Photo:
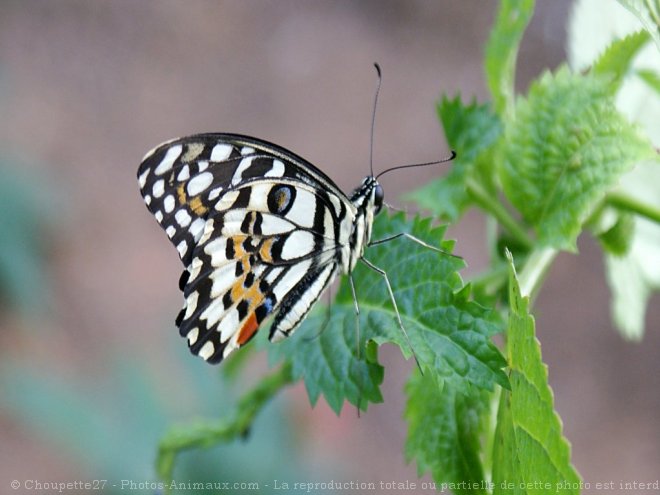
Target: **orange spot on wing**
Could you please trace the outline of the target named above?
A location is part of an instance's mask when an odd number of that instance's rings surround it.
[[[268,238],[270,239],[265,240],[259,250],[259,255],[262,260],[267,263],[272,263],[272,259],[271,250],[273,242],[273,238]]]
[[[180,204],[186,204],[187,200],[187,196],[185,190],[185,183],[181,183],[177,188],[177,196]]]
[[[203,205],[199,196],[196,197],[190,200],[189,205],[190,209],[196,214],[200,216],[205,214],[207,212],[208,208]]]
[[[243,242],[246,236],[236,236],[231,239],[234,245],[234,258],[238,259],[246,256],[246,252],[243,247]],[[243,268],[246,268],[244,264]]]
[[[242,299],[246,296],[247,292],[243,286],[245,276],[242,276],[236,281],[232,287],[231,292],[231,297],[232,301],[238,301]]]
[[[177,188],[177,196],[178,200],[181,205],[187,205],[196,215],[201,216],[205,214],[209,209],[201,203],[200,195],[190,199],[187,196],[185,189],[186,183],[182,182]]]
[[[248,317],[246,322],[240,330],[237,341],[238,344],[241,345],[245,344],[255,333],[258,329],[259,325],[256,318],[256,313],[252,312]]]

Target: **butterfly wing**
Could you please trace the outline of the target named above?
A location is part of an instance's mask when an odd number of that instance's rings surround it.
[[[226,217],[209,219],[208,228],[194,252],[189,279],[184,289],[185,305],[177,320],[181,336],[187,337],[192,352],[211,362],[218,362],[232,351],[245,343],[253,336],[266,317],[277,312],[270,335],[272,341],[287,335],[293,331],[334,276],[337,268],[334,253],[330,250],[323,252],[311,252],[311,243],[325,241],[312,233],[298,230],[277,232],[271,235],[257,236],[243,230],[235,231],[223,224]],[[300,254],[287,253],[292,245]]]
[[[278,146],[248,137],[224,134],[203,134],[175,140],[160,146],[146,156],[138,172],[141,189],[147,205],[175,245],[186,268],[180,282],[186,302],[176,321],[181,334],[187,338],[192,352],[213,363],[218,362],[253,337],[265,318],[276,313],[270,335],[271,340],[278,340],[293,332],[338,272],[342,248],[348,239],[353,206],[329,178],[309,163]]]
[[[175,246],[185,267],[190,264],[192,251],[202,235],[205,223],[221,196],[250,181],[268,178],[273,181],[284,178],[307,184],[316,189],[326,190],[336,203],[351,205],[347,198],[326,175],[304,159],[277,145],[246,136],[220,133],[208,133],[179,138],[162,144],[152,150],[144,157],[137,174],[141,192],[147,206]]]

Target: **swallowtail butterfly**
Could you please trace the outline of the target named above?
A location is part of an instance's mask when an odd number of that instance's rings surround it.
[[[359,259],[383,275],[395,309],[396,304],[386,273],[363,258],[364,249],[370,244],[374,216],[382,209],[384,193],[372,172],[350,196],[345,195],[324,173],[307,161],[282,147],[259,139],[236,134],[210,133],[179,138],[159,145],[144,157],[137,174],[141,193],[147,206],[176,248],[185,268],[179,282],[186,303],[175,320],[181,336],[186,337],[191,351],[210,363],[217,363],[250,340],[267,317],[273,316],[269,337],[271,341],[278,341],[292,334],[310,311],[316,301],[339,273],[350,275]],[[405,332],[399,316],[399,327]]]

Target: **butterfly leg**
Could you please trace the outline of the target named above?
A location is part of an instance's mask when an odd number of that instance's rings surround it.
[[[374,265],[363,257],[359,259],[371,269],[380,274],[384,278],[387,288],[395,313],[398,324],[410,348],[418,368],[423,375],[423,371],[405,328],[403,324],[389,279],[389,278],[386,272],[380,268]]]
[[[360,313],[358,301],[354,281],[352,274],[349,274],[349,280],[351,288],[354,303],[356,320],[356,343],[357,359],[359,360],[361,355],[360,348]],[[360,388],[356,408],[357,416],[359,419],[362,400],[361,386]]]
[[[356,319],[356,339],[357,355],[357,359],[360,359],[360,313],[358,301],[353,278],[351,273],[349,277],[350,284],[354,303]]]
[[[445,251],[429,244],[422,240],[406,232],[402,232],[397,234],[381,239],[375,241],[371,241],[367,246],[373,246],[385,243],[401,237],[404,237],[416,243],[439,253],[447,255],[458,259],[462,259],[461,257]]]

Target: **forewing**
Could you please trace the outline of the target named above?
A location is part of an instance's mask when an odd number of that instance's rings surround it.
[[[229,193],[230,203],[234,204],[238,189],[251,182],[267,179],[271,181],[287,180],[308,186],[313,189],[327,192],[329,196],[340,199],[339,203],[348,203],[347,199],[328,177],[304,159],[274,144],[246,136],[216,133],[212,134],[200,134],[173,140],[162,144],[147,154],[138,169],[138,177],[141,193],[149,210],[165,231],[178,252],[185,266],[190,265],[193,250],[203,233],[206,220],[211,216],[216,205]]]

